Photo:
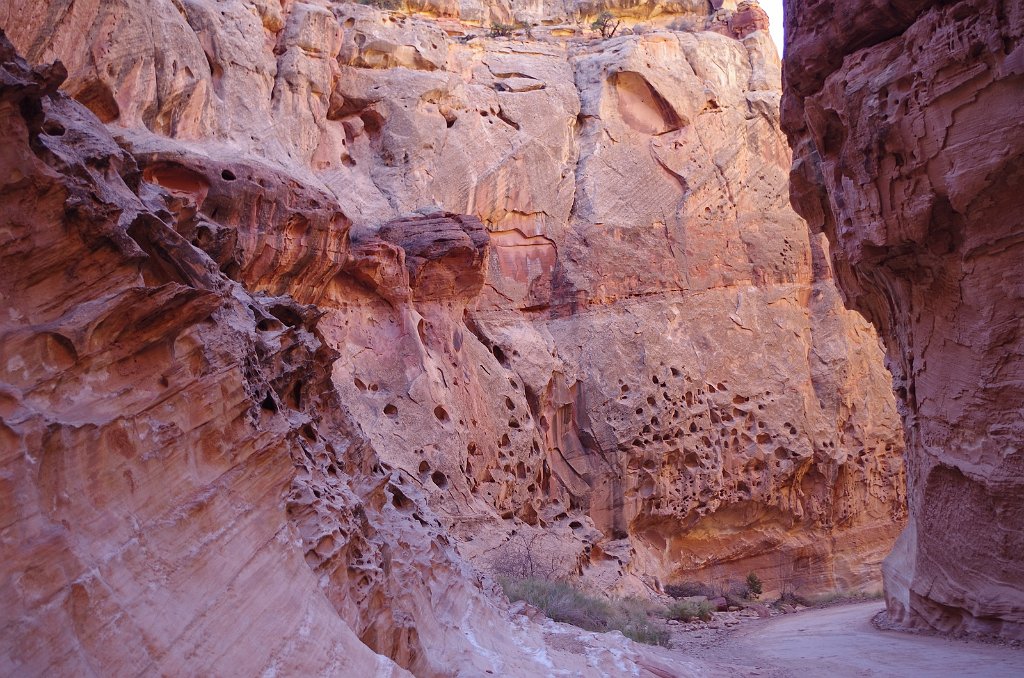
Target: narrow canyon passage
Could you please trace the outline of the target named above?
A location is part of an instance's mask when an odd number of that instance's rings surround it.
[[[740,677],[785,678],[826,677],[833,678],[905,678],[916,677],[1007,678],[1024,675],[1024,651],[1019,647],[878,629],[872,622],[873,617],[884,609],[884,602],[874,601],[803,611],[766,620],[758,620],[742,626],[720,643],[698,654],[711,666],[711,675]]]
[[[885,594],[893,621],[921,628],[1024,639],[1024,235],[1020,205],[1024,189],[1024,0],[787,0],[786,62],[769,35],[769,17],[756,0],[0,0],[0,676],[156,675],[453,677],[1019,675],[1018,652],[877,631],[867,621],[879,604],[798,612],[796,605]],[[702,646],[681,627],[730,627],[741,615],[750,622]]]

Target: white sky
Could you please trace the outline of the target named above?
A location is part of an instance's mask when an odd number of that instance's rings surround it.
[[[769,16],[770,20],[770,32],[781,56],[783,49],[783,17],[782,0],[759,0],[759,4]]]

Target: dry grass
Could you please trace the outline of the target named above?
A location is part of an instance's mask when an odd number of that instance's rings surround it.
[[[714,609],[710,602],[706,600],[697,602],[697,601],[680,600],[670,604],[666,610],[666,617],[674,620],[686,622],[696,619],[707,621],[711,620]]]
[[[571,624],[587,630],[602,632],[617,630],[637,642],[668,647],[670,634],[658,618],[658,606],[638,598],[606,598],[589,593],[569,582],[530,577],[520,578],[501,578],[500,582],[506,595],[512,601],[522,600],[536,607],[553,620]]]

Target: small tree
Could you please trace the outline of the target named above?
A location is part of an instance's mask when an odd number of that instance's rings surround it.
[[[591,25],[591,29],[599,32],[602,37],[606,39],[613,37],[622,20],[616,20],[611,12],[605,11],[600,14]]]
[[[550,549],[544,546],[543,532],[537,532],[528,536],[520,531],[494,550],[491,561],[491,570],[499,578],[514,580],[533,579],[553,581],[563,578],[569,574],[564,565]]]
[[[763,585],[761,580],[756,573],[752,572],[746,576],[746,585],[749,592],[749,597],[756,600],[763,592]]]

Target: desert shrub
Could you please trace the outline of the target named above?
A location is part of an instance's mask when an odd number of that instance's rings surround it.
[[[503,578],[500,582],[506,595],[512,601],[522,600],[541,610],[547,616],[556,621],[567,623],[592,631],[602,631],[609,630],[608,621],[611,616],[611,607],[609,601],[587,594],[568,582],[529,577],[518,579]]]
[[[373,6],[385,10],[398,10],[402,5],[402,0],[358,0],[359,4]]]
[[[756,573],[752,572],[746,576],[746,587],[748,590],[748,597],[755,599],[763,593],[763,583]]]
[[[565,559],[561,558],[557,548],[552,550],[550,541],[543,538],[545,534],[538,532],[531,534],[520,532],[513,535],[504,543],[495,548],[491,556],[490,569],[497,578],[516,579],[528,579],[563,580],[569,578],[573,573],[566,565]]]
[[[666,594],[676,599],[689,597],[700,596],[713,597],[717,596],[717,591],[710,586],[699,582],[681,582],[666,585],[664,588]]]
[[[712,605],[708,600],[698,601],[693,601],[682,600],[671,603],[666,609],[665,616],[670,619],[687,622],[697,618],[703,621],[708,621],[712,618],[712,614],[714,610]]]
[[[650,645],[658,645],[664,647],[670,647],[670,639],[671,635],[668,629],[655,622],[648,620],[629,620],[619,630],[627,637],[634,641]]]
[[[609,629],[618,629],[627,637],[635,641],[652,645],[669,646],[670,632],[659,620],[661,609],[650,601],[637,597],[616,598],[610,601],[610,608]]]
[[[832,591],[824,593],[804,596],[805,595],[790,594],[784,602],[802,605],[806,607],[826,607],[834,604],[860,602],[884,598],[884,594],[880,591]]]
[[[498,22],[492,22],[490,32],[490,36],[495,38],[500,37],[508,37],[512,36],[517,28],[515,24],[509,24]]]
[[[601,632],[618,630],[634,641],[668,647],[670,633],[656,618],[654,605],[639,598],[605,598],[591,594],[570,582],[533,577],[517,578],[501,577],[499,581],[507,597],[513,601],[522,600],[537,608],[553,620],[571,624],[587,630]]]
[[[792,592],[784,592],[777,601],[771,604],[778,609],[784,605],[800,605],[806,607],[810,607],[814,605],[814,602],[805,597]]]
[[[751,594],[749,587],[745,583],[741,584],[731,582],[722,594],[729,606],[744,607]]]

